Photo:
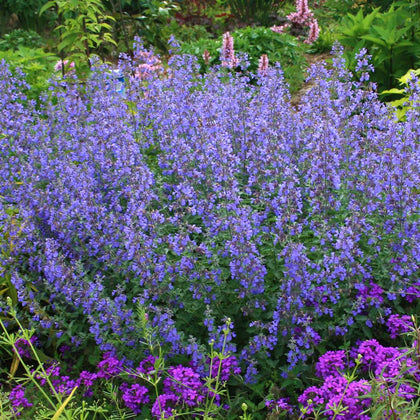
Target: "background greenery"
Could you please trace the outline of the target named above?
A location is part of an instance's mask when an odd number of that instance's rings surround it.
[[[169,53],[169,39],[173,36],[181,43],[181,51],[198,57],[204,72],[207,68],[202,57],[206,49],[210,54],[210,65],[218,64],[223,33],[229,31],[233,34],[236,51],[247,54],[251,71],[255,71],[261,54],[267,54],[271,64],[280,62],[292,92],[298,92],[305,77],[305,68],[316,59],[317,54],[328,53],[337,39],[344,47],[349,68],[355,70],[354,52],[364,47],[372,57],[372,64],[376,68],[371,80],[377,83],[379,90],[398,88],[398,79],[408,71],[419,67],[420,57],[420,0],[401,0],[393,2],[389,0],[328,0],[318,3],[309,1],[309,5],[320,25],[320,36],[313,45],[303,44],[300,40],[288,35],[274,33],[269,27],[284,23],[287,15],[296,9],[292,0],[213,0],[209,1],[195,0],[74,0],[70,2],[37,0],[0,0],[1,17],[0,34],[0,48],[3,58],[11,62],[13,68],[20,66],[24,72],[33,73],[28,77],[40,88],[47,85],[48,73],[53,56],[75,61],[79,68],[86,70],[87,61],[83,57],[95,54],[108,61],[115,62],[122,51],[132,56],[132,42],[135,36],[140,36],[146,47],[152,47],[165,58]],[[383,100],[394,100],[398,97],[394,96],[382,95]],[[37,53],[31,53],[23,48],[35,48]],[[29,58],[33,54],[34,63]]]

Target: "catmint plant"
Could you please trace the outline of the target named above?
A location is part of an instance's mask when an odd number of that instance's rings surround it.
[[[4,63],[0,70],[0,164],[2,208],[15,210],[22,228],[5,263],[17,293],[17,302],[28,325],[44,333],[54,343],[71,346],[83,359],[79,364],[96,365],[86,354],[106,354],[101,380],[117,377],[122,366],[136,367],[151,355],[162,365],[136,386],[128,380],[121,390],[129,406],[149,398],[156,416],[190,408],[198,411],[204,396],[209,414],[219,405],[216,396],[206,392],[207,354],[213,354],[212,367],[216,367],[219,386],[229,372],[241,368],[243,381],[256,384],[263,376],[276,380],[302,377],[319,355],[371,339],[374,330],[378,342],[388,334],[386,320],[391,314],[408,315],[415,313],[419,293],[419,232],[418,208],[420,176],[418,106],[407,111],[406,120],[397,122],[389,108],[380,102],[369,77],[370,65],[366,50],[357,54],[357,77],[346,68],[341,49],[336,45],[331,65],[320,63],[307,72],[312,86],[297,106],[292,105],[280,64],[268,65],[258,74],[215,67],[202,76],[195,57],[174,54],[161,72],[159,58],[138,44],[133,58],[122,55],[119,70],[124,76],[125,88],[122,94],[109,66],[93,61],[90,78],[80,83],[77,73],[55,78],[38,109],[21,94],[22,79],[11,77]],[[362,393],[365,383],[334,377],[332,383],[353,399]],[[171,365],[171,376],[191,381],[193,395],[159,373]],[[341,370],[340,355],[333,356],[330,367],[319,371]],[[13,232],[14,227],[1,216],[1,231]],[[401,354],[388,349],[383,351],[384,361]],[[143,323],[136,322],[136,310],[141,307]],[[144,77],[145,63],[156,67]],[[338,410],[340,401],[334,399],[329,410]],[[419,91],[410,92],[414,104]],[[192,363],[188,371],[185,359]]]

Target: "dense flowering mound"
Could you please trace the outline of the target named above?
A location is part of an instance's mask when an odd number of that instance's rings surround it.
[[[0,263],[8,270],[20,304],[28,310],[33,323],[82,348],[94,341],[104,351],[130,352],[141,360],[144,356],[144,332],[135,316],[136,305],[144,307],[155,336],[173,354],[189,354],[198,370],[205,364],[205,345],[212,339],[216,350],[221,350],[226,316],[232,320],[226,350],[236,354],[246,370],[245,380],[254,381],[258,372],[300,369],[317,348],[327,349],[330,342],[368,338],[373,324],[380,335],[384,315],[414,311],[420,291],[419,273],[420,247],[419,208],[420,160],[418,100],[404,122],[397,122],[368,83],[368,63],[362,53],[358,60],[363,82],[354,81],[339,55],[329,69],[325,64],[312,68],[310,76],[314,83],[298,110],[289,105],[289,95],[279,66],[255,76],[217,68],[202,77],[193,58],[174,56],[164,74],[151,72],[146,79],[134,76],[139,63],[124,60],[120,68],[126,76],[125,94],[119,93],[109,68],[97,65],[87,83],[79,83],[73,73],[56,82],[37,109],[22,98],[19,84],[2,64],[0,72],[0,188],[1,204],[0,228],[13,238],[13,249]]]

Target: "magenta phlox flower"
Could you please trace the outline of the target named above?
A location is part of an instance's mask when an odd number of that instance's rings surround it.
[[[361,399],[360,396],[364,396],[372,390],[368,382],[364,380],[350,382],[345,390],[346,391],[340,390],[335,395],[331,395],[325,406],[326,409],[325,414],[330,418],[334,418],[334,412],[332,409],[340,405],[344,409],[337,418],[345,420],[351,420],[358,419],[367,420],[371,418],[362,412],[371,405],[371,399]]]
[[[339,375],[345,370],[347,358],[345,350],[341,350],[337,351],[329,351],[320,357],[316,365],[316,371],[318,376],[322,378],[332,375]]]
[[[371,281],[369,285],[361,284],[356,285],[358,292],[356,296],[359,299],[363,302],[365,302],[370,305],[378,307],[382,303],[384,299],[383,297],[384,291],[380,286]]]
[[[157,359],[152,355],[148,355],[145,359],[142,360],[136,370],[139,373],[149,375],[155,368],[155,363]]]
[[[370,392],[371,388],[368,382],[364,380],[355,381],[348,383],[348,381],[343,375],[331,375],[324,378],[324,382],[322,386],[318,387],[314,386],[306,389],[301,396],[298,397],[298,402],[302,404],[307,410],[307,414],[311,414],[315,410],[322,409],[329,420],[335,415],[332,409],[340,405],[343,409],[338,418],[348,420],[352,420],[356,418],[369,419],[362,414],[370,404],[370,399],[360,399],[359,397]]]
[[[21,357],[24,357],[29,359],[32,358],[30,345],[28,341],[24,338],[20,338],[15,342],[15,346],[17,351]],[[32,336],[30,339],[31,344],[34,345],[36,344],[37,338],[36,336]]]
[[[371,339],[369,340],[363,341],[360,345],[351,352],[351,356],[358,357],[356,356],[361,355],[361,367],[365,370],[373,369],[378,361],[378,357],[382,357],[382,345],[375,339]],[[382,358],[379,360],[383,360]]]
[[[131,409],[135,414],[141,414],[141,405],[146,404],[150,402],[150,398],[148,394],[149,390],[144,386],[137,384],[131,384],[123,383],[120,387],[122,394],[122,399],[127,407]]]
[[[416,283],[412,285],[407,288],[406,293],[405,299],[409,302],[412,303],[416,301],[418,299],[420,299],[420,282],[416,282]]]
[[[411,331],[414,327],[413,322],[410,315],[406,315],[393,314],[388,317],[387,324],[388,330],[390,333],[390,337],[394,339],[399,335]]]
[[[310,414],[312,413],[314,408],[322,404],[324,404],[325,400],[323,393],[321,389],[315,386],[311,386],[304,391],[298,398],[298,402],[302,404],[307,409],[307,413]]]
[[[235,356],[230,356],[227,358],[222,360],[220,370],[220,374],[219,372],[220,360],[217,356],[213,358],[211,375],[213,379],[219,374],[219,380],[223,381],[227,381],[232,374],[239,375],[241,371],[240,367],[238,366],[238,362]],[[212,359],[208,358],[206,363],[210,364],[211,360]]]
[[[165,393],[175,395],[178,397],[177,404],[185,404],[191,407],[199,405],[204,399],[204,391],[203,384],[198,373],[191,368],[178,365],[179,366],[168,368],[168,377],[163,380],[163,389]]]
[[[35,377],[39,382],[40,384],[44,386],[47,382],[47,377],[52,378],[56,378],[60,376],[60,368],[59,364],[56,361],[49,365],[49,366],[45,367],[45,374],[42,372],[38,372],[35,376]]]
[[[177,404],[179,397],[173,394],[169,393],[165,393],[158,396],[154,403],[152,407],[151,412],[154,417],[159,419],[163,417],[167,418],[171,417],[173,411]]]
[[[83,385],[87,387],[91,387],[94,383],[97,378],[98,380],[98,376],[96,373],[92,373],[87,371],[82,371],[79,375],[78,382],[77,380],[78,385]]]
[[[54,388],[58,393],[65,394],[70,394],[73,389],[77,386],[78,386],[78,381],[76,380],[71,380],[69,376],[65,375],[52,380],[52,384]]]
[[[281,412],[287,412],[290,414],[294,413],[293,412],[293,407],[290,405],[289,398],[280,398],[276,400],[272,399],[268,400],[265,401],[265,406],[272,412],[280,413]]]
[[[113,354],[108,352],[103,355],[103,360],[97,364],[98,371],[97,376],[99,378],[109,379],[112,377],[117,376],[121,373],[123,369],[122,362],[118,359],[111,355]]]
[[[9,400],[12,406],[13,411],[15,415],[16,416],[20,416],[22,414],[21,409],[33,406],[33,404],[29,402],[27,398],[25,396],[25,389],[22,385],[18,385],[14,388],[13,388],[9,395]]]

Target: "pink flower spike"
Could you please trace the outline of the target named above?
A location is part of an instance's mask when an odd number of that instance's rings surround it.
[[[290,24],[285,24],[283,25],[277,26],[275,25],[270,28],[273,32],[282,33],[289,27],[290,27]]]
[[[269,61],[267,54],[264,54],[260,57],[259,62],[258,73],[263,76],[265,76],[267,73]]]
[[[69,71],[70,71],[75,68],[75,63],[73,62],[69,62],[69,60],[59,60],[55,65],[54,70],[57,71],[62,71],[64,65],[64,70]]]
[[[303,42],[310,44],[311,44],[318,39],[319,35],[319,30],[318,23],[316,19],[315,19],[313,20],[312,20],[309,26],[309,32],[308,39]]]
[[[307,0],[297,0],[296,3],[296,12],[289,14],[287,17],[291,22],[301,26],[308,25],[313,19],[313,14],[311,10],[309,9]]]
[[[231,36],[229,32],[226,32],[223,36],[223,42],[221,52],[221,58],[222,66],[231,68],[235,67],[238,63],[238,61],[235,56],[234,47],[234,40],[232,36]]]
[[[206,49],[203,54],[203,58],[206,65],[208,65],[210,61],[211,56],[210,55],[209,51]]]

